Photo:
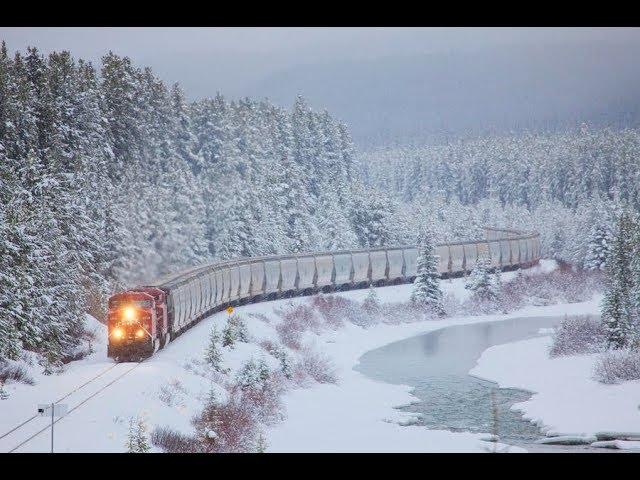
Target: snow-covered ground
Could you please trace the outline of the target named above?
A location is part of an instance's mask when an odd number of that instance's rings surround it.
[[[529,400],[512,406],[523,413],[524,417],[541,425],[548,434],[579,435],[589,436],[599,432],[637,432],[640,436],[640,381],[630,381],[615,385],[606,385],[598,382],[592,378],[594,365],[598,354],[567,356],[549,358],[548,351],[552,341],[550,336],[546,336],[492,347],[484,352],[471,374],[496,382],[502,387],[523,389],[535,392]],[[619,447],[640,449],[640,442],[619,442]]]
[[[408,415],[392,408],[416,400],[409,393],[409,387],[376,382],[353,370],[361,354],[385,344],[448,326],[529,316],[598,313],[598,300],[568,305],[527,307],[507,315],[489,315],[431,320],[397,325],[379,324],[365,329],[346,322],[344,327],[336,330],[327,329],[318,334],[306,332],[305,342],[328,355],[337,367],[338,384],[314,384],[307,388],[291,388],[285,395],[286,419],[267,430],[267,451],[300,451],[315,452],[338,451],[485,451],[492,446],[480,440],[487,435],[428,430],[422,427],[399,425]],[[189,434],[192,430],[190,420],[202,407],[202,403],[211,389],[223,390],[197,372],[208,342],[209,333],[214,325],[220,330],[225,326],[227,314],[223,312],[204,320],[142,364],[114,364],[107,358],[104,338],[95,346],[96,352],[85,359],[69,364],[61,375],[46,376],[34,373],[36,385],[9,384],[5,388],[10,396],[0,403],[0,436],[35,413],[37,404],[55,401],[100,373],[105,373],[65,399],[70,408],[79,407],[55,425],[56,452],[123,452],[130,418],[142,416],[150,428],[166,425]],[[224,366],[235,373],[248,358],[264,358],[276,369],[279,363],[257,344],[263,339],[278,340],[275,325],[280,319],[273,310],[291,304],[308,302],[306,297],[238,307],[235,311],[245,318],[253,342],[237,344],[233,350],[224,349]],[[0,440],[0,451],[9,451],[30,436],[47,427],[49,419],[36,418],[22,428]],[[412,285],[377,288],[379,301],[395,303],[408,300]],[[44,452],[49,450],[49,431],[45,430],[16,451]],[[462,279],[442,280],[443,290],[462,300],[469,295]],[[339,294],[354,300],[363,300],[369,292],[362,290]],[[528,273],[554,269],[554,262],[543,262]],[[517,355],[508,362],[510,371],[521,360]],[[261,320],[249,314],[262,314],[266,320]],[[503,280],[507,280],[515,273],[504,273]],[[97,394],[83,403],[93,393]]]

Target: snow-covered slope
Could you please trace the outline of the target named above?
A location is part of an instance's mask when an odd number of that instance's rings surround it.
[[[283,396],[286,418],[266,431],[268,451],[485,451],[487,445],[478,434],[445,432],[416,427],[401,427],[398,423],[408,418],[393,407],[413,401],[408,387],[375,382],[352,369],[360,356],[369,350],[400,339],[456,324],[490,321],[519,316],[554,316],[560,313],[592,313],[598,309],[596,300],[570,306],[529,307],[508,315],[490,315],[421,321],[394,325],[382,323],[365,328],[346,322],[342,328],[324,328],[316,333],[309,331],[304,336],[305,344],[328,355],[337,370],[337,384],[310,383],[304,387],[291,386]],[[169,426],[185,433],[192,432],[191,421],[212,389],[221,395],[225,394],[223,387],[213,383],[211,377],[202,374],[203,359],[212,327],[223,330],[227,315],[223,312],[204,320],[148,360],[140,364],[114,364],[107,358],[104,337],[94,346],[95,352],[85,359],[70,363],[62,374],[50,376],[37,375],[35,386],[9,384],[6,388],[10,396],[1,403],[0,435],[32,416],[38,404],[55,401],[73,391],[63,402],[75,409],[55,425],[56,452],[124,452],[130,418],[143,417],[150,430],[157,426]],[[259,345],[264,340],[278,341],[276,326],[281,319],[276,311],[284,307],[310,302],[308,297],[241,306],[235,310],[246,320],[251,339],[250,343],[237,343],[233,349],[223,348],[223,365],[232,377],[249,358],[264,358],[271,368],[278,369],[278,362]],[[0,440],[0,451],[9,451],[37,432],[44,430],[16,451],[44,452],[49,450],[48,419],[36,418],[24,427]],[[396,303],[408,300],[412,285],[402,285],[376,289],[380,303]],[[463,279],[442,281],[443,291],[462,299],[468,295]],[[368,294],[366,289],[338,294],[351,300],[362,301]],[[537,270],[542,271],[554,268],[554,264],[544,263]]]
[[[594,365],[598,354],[580,355],[549,358],[548,352],[552,337],[546,336],[492,347],[484,352],[477,365],[470,373],[496,382],[502,387],[523,389],[535,392],[530,400],[514,405],[516,409],[521,410],[526,418],[541,423],[551,433],[594,433],[603,431],[640,432],[640,381],[631,381],[616,385],[606,385],[598,382],[592,378]]]

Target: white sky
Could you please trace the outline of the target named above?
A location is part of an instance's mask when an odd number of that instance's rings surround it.
[[[10,28],[0,27],[0,38],[6,40],[10,50],[23,50],[28,46],[36,46],[44,52],[55,50],[69,50],[76,56],[97,62],[109,50],[129,56],[139,65],[149,65],[167,82],[179,81],[191,97],[211,96],[220,91],[234,95],[242,95],[243,86],[253,84],[277,71],[303,65],[339,60],[364,59],[438,52],[451,52],[503,47],[525,48],[531,46],[562,44],[617,44],[622,47],[640,45],[640,29],[634,28],[364,28],[286,28],[168,28],[152,27],[138,28],[76,27],[30,28],[26,27]]]

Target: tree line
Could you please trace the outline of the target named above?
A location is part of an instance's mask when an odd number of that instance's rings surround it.
[[[15,358],[23,348],[44,353],[50,363],[58,363],[76,349],[85,311],[99,316],[108,295],[115,290],[207,261],[247,256],[366,246],[375,220],[365,216],[367,199],[357,179],[353,145],[347,128],[326,111],[313,111],[301,96],[295,99],[292,109],[283,109],[265,100],[228,100],[221,95],[189,103],[179,85],[166,86],[149,68],[135,66],[129,58],[110,53],[104,56],[99,68],[64,51],[43,55],[34,47],[10,56],[3,42],[0,57],[0,358]]]

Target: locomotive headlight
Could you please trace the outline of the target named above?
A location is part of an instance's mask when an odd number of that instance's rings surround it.
[[[115,328],[112,333],[112,336],[116,339],[120,339],[124,337],[124,330],[121,328]]]
[[[143,338],[144,334],[144,330],[142,329],[138,329],[135,334],[136,338]]]
[[[136,318],[136,312],[134,308],[129,306],[130,307],[125,307],[123,310],[123,317],[127,322],[131,322],[135,320]]]

